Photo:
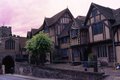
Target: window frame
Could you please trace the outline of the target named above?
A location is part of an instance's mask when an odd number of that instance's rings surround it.
[[[64,44],[62,43],[67,43],[68,41],[68,37],[65,37],[61,38],[61,43]]]
[[[108,57],[107,52],[107,46],[105,45],[100,45],[96,47],[97,50],[97,54],[98,58],[103,57]]]
[[[80,51],[77,49],[73,48],[72,51],[73,56],[75,57],[79,57],[80,55]]]
[[[99,23],[94,23],[92,26],[92,31],[93,35],[103,34],[101,33],[103,33],[103,29],[104,25],[103,22],[97,22]]]
[[[71,38],[76,38],[78,35],[78,29],[72,29],[71,32]]]
[[[5,41],[5,49],[10,50],[14,50],[15,48],[15,40],[11,39],[9,39]]]

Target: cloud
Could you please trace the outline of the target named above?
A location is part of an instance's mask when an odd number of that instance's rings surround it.
[[[14,11],[12,8],[13,7],[11,7],[7,4],[3,6],[0,8],[0,25],[5,24],[10,24],[15,12]]]
[[[43,13],[45,8],[44,6],[42,7],[43,4],[41,4],[46,2],[45,0],[41,1],[43,0],[39,1],[41,0],[28,0],[30,1],[24,0],[1,0],[0,5],[1,5],[0,12],[1,13],[0,16],[0,25],[4,25],[3,24],[7,25],[12,26],[12,30],[14,34],[16,34],[23,36],[27,36],[24,34],[28,34],[26,32],[32,28],[39,28],[42,23],[44,18],[42,16],[45,14]],[[20,31],[20,34],[19,33]]]
[[[32,29],[30,28],[39,28],[42,24],[45,16],[46,17],[51,17],[62,10],[68,7],[75,17],[79,15],[84,15],[85,17],[87,13],[90,5],[92,1],[93,2],[94,2],[101,5],[108,7],[118,8],[119,7],[119,3],[120,1],[116,0],[114,1],[114,5],[113,3],[112,5],[113,1],[107,0],[83,0],[85,1],[81,0],[0,0],[0,25],[4,25],[3,24],[7,25],[12,26],[13,35],[14,34],[20,35],[22,36],[26,36],[27,32],[28,31]]]

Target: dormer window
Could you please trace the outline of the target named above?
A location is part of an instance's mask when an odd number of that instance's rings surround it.
[[[91,24],[98,22],[101,20],[100,17],[100,13],[97,9],[93,9],[95,10],[92,10],[91,15],[91,19],[90,17]]]
[[[63,24],[65,24],[69,23],[70,19],[65,17],[63,18],[61,18],[60,22]]]
[[[71,30],[71,38],[76,38],[78,34],[78,29],[74,29],[76,30]]]
[[[103,23],[101,22],[94,24],[92,26],[93,35],[95,35],[103,33]]]

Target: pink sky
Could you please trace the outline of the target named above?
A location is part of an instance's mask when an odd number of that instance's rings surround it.
[[[3,24],[7,26],[12,26],[13,35],[14,34],[22,36],[26,36],[27,32],[31,30],[31,28],[39,28],[42,24],[45,17],[51,17],[62,10],[68,7],[72,13],[74,17],[79,16],[77,15],[82,15],[86,16],[87,13],[90,5],[91,3],[92,2],[108,7],[115,9],[120,8],[120,4],[119,6],[120,1],[118,0],[87,0],[0,0],[0,26],[4,25]]]

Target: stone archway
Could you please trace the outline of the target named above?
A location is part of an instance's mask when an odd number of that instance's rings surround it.
[[[2,65],[5,65],[5,73],[14,73],[14,58],[13,60],[12,56],[5,56],[7,57],[3,58],[2,63]]]

